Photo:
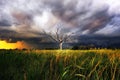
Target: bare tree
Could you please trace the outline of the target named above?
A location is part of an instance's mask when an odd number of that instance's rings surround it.
[[[63,47],[63,43],[68,41],[72,40],[71,37],[74,33],[72,32],[62,32],[62,28],[61,25],[57,25],[57,27],[55,31],[51,32],[48,32],[48,34],[45,30],[43,31],[45,35],[46,35],[53,40],[58,43],[59,43],[59,49],[61,49],[62,51]]]

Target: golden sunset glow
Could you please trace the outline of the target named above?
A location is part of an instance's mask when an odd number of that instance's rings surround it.
[[[19,49],[28,48],[26,44],[22,41],[18,41],[15,43],[8,43],[5,41],[1,41],[0,39],[0,49],[17,49],[15,48]]]

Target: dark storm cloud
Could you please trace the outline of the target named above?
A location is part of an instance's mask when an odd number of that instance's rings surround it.
[[[76,9],[76,6],[79,1],[76,0],[75,2],[70,1],[70,2],[65,5],[62,3],[65,3],[61,1],[59,2],[48,2],[50,7],[52,8],[52,10],[53,14],[59,18],[60,19],[64,21],[69,24],[70,24],[74,27],[81,27],[77,29],[81,29],[78,31],[82,31],[79,33],[87,34],[91,33],[92,34],[100,30],[110,23],[112,19],[112,18],[116,17],[114,15],[110,15],[109,12],[110,6],[108,5],[103,5],[100,7],[95,6],[98,8],[96,9],[95,10],[93,6],[92,8],[90,7],[94,5],[93,2],[89,1],[85,2],[83,0],[83,4],[85,5],[78,7],[80,8]],[[110,35],[114,34],[112,32],[111,30],[111,34],[110,32],[108,35],[110,34]],[[114,33],[118,31],[116,30],[117,31],[113,31]],[[104,30],[102,33],[104,34]],[[116,23],[118,22],[113,22]],[[120,27],[119,28],[120,30]]]
[[[108,24],[103,28],[95,32],[97,33],[106,35],[111,36],[120,36],[120,22],[119,24],[120,20],[120,16],[118,15],[113,15],[113,16]],[[104,32],[104,33],[103,34],[103,32]]]
[[[90,21],[84,25],[83,26],[81,29],[83,30],[81,31],[88,30],[90,31],[87,33],[93,33],[105,27],[106,27],[106,26],[111,20],[114,16],[112,16],[108,15],[107,10],[109,9],[105,9],[105,10],[100,11],[96,13],[89,18]]]
[[[75,27],[77,26],[78,27],[82,20],[81,19],[82,16],[87,16],[87,13],[91,12],[90,11],[90,9],[88,8],[91,4],[93,2],[89,1],[87,2],[83,1],[82,7],[81,5],[78,9],[77,6],[79,1],[78,0],[72,1],[67,0],[69,1],[68,2],[64,1],[62,1],[56,2],[58,1],[54,2],[48,2],[50,8],[51,7],[52,8],[52,12],[55,16],[69,24],[70,24]]]
[[[117,0],[116,0],[114,5],[113,3],[112,5],[111,0],[103,1],[99,0],[11,0],[0,0],[0,28],[5,28],[0,30],[1,34],[1,36],[4,36],[5,38],[10,37],[16,40],[21,39],[19,40],[23,39],[23,40],[27,37],[37,37],[40,39],[39,41],[46,41],[48,40],[41,40],[42,38],[40,34],[41,34],[42,29],[46,30],[46,32],[50,31],[50,30],[54,31],[55,30],[53,26],[55,26],[57,23],[62,22],[64,25],[65,28],[67,25],[67,29],[70,25],[70,29],[72,26],[73,32],[74,30],[77,34],[78,35],[86,34],[87,35],[91,34],[91,35],[95,34],[99,34],[104,35],[104,34],[111,35],[115,34],[116,35],[120,33],[119,30],[120,30],[119,21],[120,17],[116,16],[116,15],[120,14],[119,11],[113,11],[116,10],[118,8],[120,8],[119,6],[116,7],[117,4],[118,6],[120,2]],[[70,31],[68,30],[63,29],[62,33],[66,32]],[[38,42],[38,41],[38,40],[31,39],[33,40]],[[27,38],[26,41],[29,41]]]
[[[120,15],[116,15],[111,21],[109,24],[114,26],[115,31],[113,33],[116,35],[120,35]]]
[[[8,21],[4,20],[2,21],[0,21],[0,26],[2,27],[7,26],[11,26],[11,25]]]
[[[11,26],[12,24],[12,20],[10,20],[11,18],[12,17],[7,14],[7,13],[1,11],[3,10],[0,10],[0,26]]]
[[[11,37],[16,37],[17,34],[19,34],[14,31],[6,30],[0,29],[0,40],[5,40],[9,42],[9,39],[13,38]]]
[[[47,12],[45,13],[49,13],[50,12],[45,10],[50,10],[51,10],[51,15],[52,13],[53,17],[57,17],[57,19],[61,20],[67,24],[71,24],[69,25],[75,27],[80,27],[81,32],[83,32],[85,30],[89,30],[89,32],[93,33],[98,30],[104,27],[110,21],[111,17],[108,13],[109,5],[105,4],[101,4],[96,1],[87,0],[81,1],[83,0],[73,0],[75,1],[69,0],[29,0],[29,3],[28,0],[13,0],[13,2],[9,1],[6,0],[6,1],[1,0],[0,2],[6,6],[2,6],[0,7],[5,8],[5,10],[6,11],[3,10],[2,9],[3,13],[6,13],[7,16],[10,16],[10,18],[7,17],[7,20],[11,22],[9,23],[21,25],[23,24],[26,25],[25,29],[29,29],[34,23],[34,21],[33,20],[36,15],[40,14],[40,15],[45,11]],[[50,21],[48,22],[52,24]],[[97,3],[98,5],[98,6],[96,5]],[[2,13],[1,15],[3,16]],[[6,22],[5,20],[4,23]],[[39,25],[40,26],[43,24]]]
[[[12,15],[14,17],[15,21],[14,23],[19,24],[19,25],[22,24],[30,25],[32,21],[32,15],[26,13],[20,12],[13,12]]]

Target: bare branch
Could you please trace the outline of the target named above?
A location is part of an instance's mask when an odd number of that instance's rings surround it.
[[[71,35],[76,34],[74,33],[69,33],[71,34],[66,34],[64,37],[64,41],[69,41],[67,40],[71,39]]]
[[[50,38],[57,42],[58,42],[56,39],[56,37],[55,39],[51,33],[47,33],[44,29],[43,32],[43,33],[49,37]]]
[[[50,33],[48,34],[50,38],[57,42],[59,41],[57,40],[55,36],[54,38],[54,35]]]
[[[57,28],[56,35],[57,40],[60,41],[60,39],[59,32],[60,28]]]

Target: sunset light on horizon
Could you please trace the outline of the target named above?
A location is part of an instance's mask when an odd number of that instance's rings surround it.
[[[0,49],[22,49],[24,48],[28,49],[27,45],[22,41],[18,41],[15,43],[8,43],[4,40],[0,40]]]

